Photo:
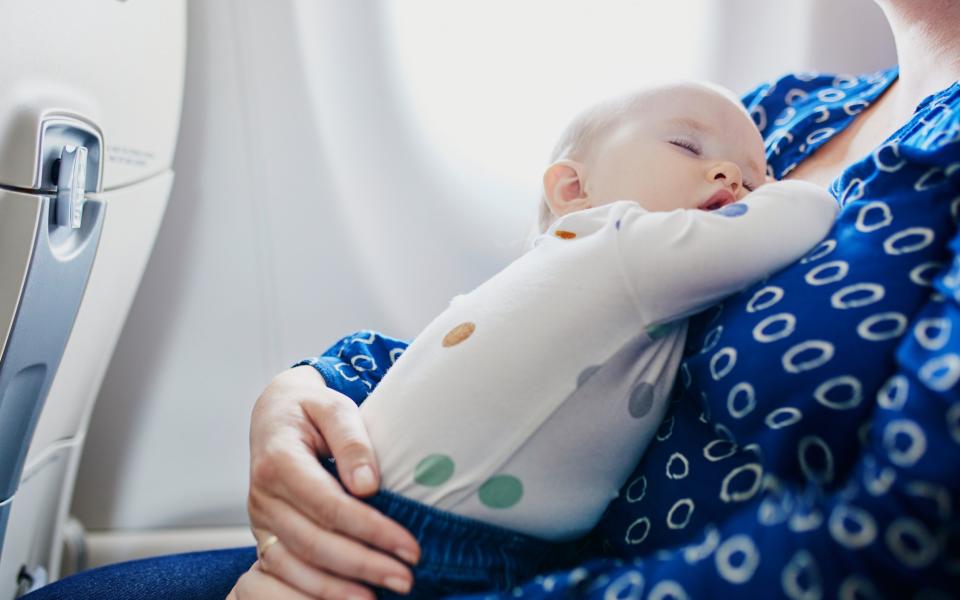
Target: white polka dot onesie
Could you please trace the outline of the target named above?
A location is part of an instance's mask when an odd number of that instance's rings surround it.
[[[563,216],[536,242],[534,248],[468,294],[458,296],[412,343],[360,408],[378,458],[383,488],[431,506],[544,539],[562,542],[588,533],[631,472],[659,426],[682,354],[687,317],[798,259],[828,232],[838,204],[825,189],[796,180],[764,185],[740,202],[712,212],[693,210],[648,213],[635,202],[623,201]]]

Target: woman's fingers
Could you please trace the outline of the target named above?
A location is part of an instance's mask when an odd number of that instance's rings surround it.
[[[385,587],[402,592],[412,585],[412,575],[405,565],[392,557],[355,541],[339,533],[323,529],[301,513],[277,498],[268,498],[265,505],[258,508],[276,515],[271,526],[272,533],[278,536],[288,554],[295,555],[309,566],[315,567],[332,575],[370,583],[376,586]],[[279,542],[270,546],[269,553],[273,551]],[[350,502],[359,502],[354,499],[345,496]]]
[[[308,514],[312,518],[326,523],[331,532],[340,533],[351,539],[361,542],[394,556],[411,565],[418,564],[420,556],[420,549],[417,540],[408,530],[373,507],[345,494],[337,500],[329,501],[325,504],[318,503],[311,507]]]
[[[251,416],[250,443],[252,455],[270,452],[276,448],[276,437],[294,435],[322,455],[328,455],[329,451],[314,423],[305,415],[300,403],[304,398],[326,398],[332,391],[325,384],[322,377],[311,367],[302,366],[287,370],[275,376],[256,401]],[[331,398],[330,402],[340,401]]]
[[[253,468],[252,480],[257,483],[251,487],[248,509],[254,527],[270,530],[273,522],[287,510],[303,514],[306,518],[322,528],[341,532],[347,536],[394,555],[414,565],[419,559],[419,544],[408,530],[370,506],[348,495],[333,476],[320,466],[307,448],[301,452],[292,452],[282,458],[276,456],[266,469]],[[270,503],[271,499],[282,500],[283,504]],[[278,531],[273,532],[285,539]]]
[[[305,412],[315,425],[337,463],[339,474],[350,493],[359,496],[368,496],[376,492],[379,487],[379,473],[373,447],[357,406],[346,396],[330,389],[330,393],[318,398],[305,399],[301,404]]]
[[[375,594],[369,589],[357,583],[339,578],[325,572],[309,566],[287,550],[282,543],[278,542],[270,546],[268,551],[264,552],[259,561],[262,570],[267,572],[295,587],[302,592],[312,597],[325,598],[343,598],[371,600],[375,600]]]
[[[239,578],[227,600],[312,600],[309,596],[305,595],[296,589],[262,570],[258,560],[250,569]],[[322,598],[333,598],[336,596],[318,596]]]

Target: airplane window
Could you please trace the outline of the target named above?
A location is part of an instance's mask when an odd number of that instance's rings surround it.
[[[382,8],[388,38],[386,55],[394,62],[396,80],[410,111],[410,118],[436,164],[443,164],[465,183],[506,188],[532,197],[539,194],[540,176],[559,132],[572,115],[595,100],[664,78],[705,77],[710,35],[706,36],[713,0],[686,0],[669,3],[637,2],[630,0],[565,1],[561,0],[486,0],[482,2],[439,0],[387,0]]]

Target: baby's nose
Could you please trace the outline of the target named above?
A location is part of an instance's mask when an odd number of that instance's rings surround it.
[[[739,192],[742,185],[742,175],[740,170],[735,163],[729,162],[723,162],[713,167],[708,173],[708,179],[712,181],[719,181],[726,186],[735,194]]]

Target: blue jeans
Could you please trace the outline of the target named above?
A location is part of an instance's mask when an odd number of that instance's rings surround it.
[[[156,557],[104,566],[73,575],[43,587],[22,598],[31,600],[223,600],[243,573],[248,570],[256,559],[255,547],[245,547]]]
[[[404,596],[376,587],[377,596],[383,600],[401,598],[430,598],[507,589],[520,584],[546,569],[576,564],[578,543],[559,544],[529,536],[434,508],[382,489],[372,497],[362,499],[411,531],[421,546],[421,559],[413,569],[414,586],[409,595]],[[223,600],[238,579],[256,560],[255,547],[239,548],[163,556],[109,565],[69,576],[23,597],[27,600]],[[336,476],[336,468],[325,460],[320,463]]]

